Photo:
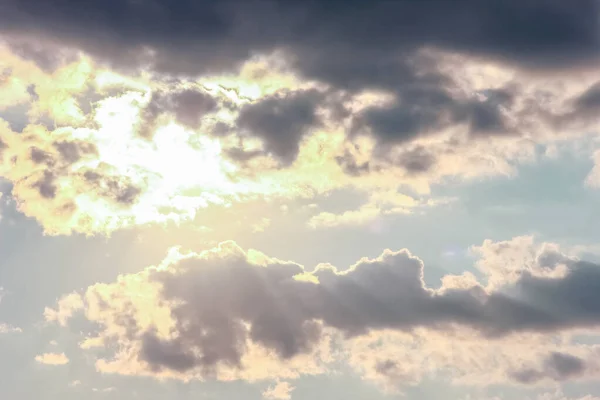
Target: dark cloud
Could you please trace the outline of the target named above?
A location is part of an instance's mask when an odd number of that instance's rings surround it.
[[[237,121],[238,127],[249,134],[262,139],[266,153],[270,153],[280,160],[282,164],[289,165],[295,160],[298,154],[301,139],[321,123],[316,109],[323,97],[320,93],[314,90],[298,91],[282,91],[253,103],[244,106],[240,111]]]
[[[74,61],[78,59],[78,55],[76,51],[72,49],[68,50],[56,46],[46,46],[41,43],[29,40],[19,38],[9,37],[7,41],[8,46],[13,53],[26,60],[32,61],[39,67],[46,72],[51,73],[60,67],[66,64]]]
[[[369,173],[372,169],[370,161],[359,163],[356,159],[350,152],[346,151],[343,156],[337,156],[335,159],[338,165],[340,165],[344,172],[349,175],[354,176],[360,176]]]
[[[132,183],[129,178],[122,176],[108,176],[101,173],[89,170],[83,174],[83,178],[94,188],[94,192],[119,204],[126,205],[130,205],[136,202],[139,196],[142,192],[142,189]]]
[[[433,154],[423,147],[420,146],[415,148],[404,151],[393,161],[394,164],[402,166],[408,173],[415,174],[423,173],[429,171],[435,164],[437,160]]]
[[[232,126],[225,123],[221,121],[217,121],[214,125],[210,132],[211,132],[211,134],[217,137],[223,137],[233,132],[234,128]]]
[[[407,143],[418,137],[437,134],[448,128],[461,124],[467,124],[469,133],[473,135],[488,135],[517,133],[509,122],[506,114],[513,106],[514,94],[507,90],[493,89],[487,90],[480,94],[485,99],[479,99],[476,94],[470,96],[451,94],[458,87],[448,76],[437,84],[433,84],[417,80],[409,87],[400,89],[395,92],[395,101],[390,105],[368,107],[356,116],[352,130],[354,134],[367,133],[376,138],[381,147],[389,149],[390,145]]]
[[[365,129],[372,134],[385,146],[392,144],[405,143],[418,136],[439,132],[443,129],[456,123],[461,122],[460,103],[456,100],[442,87],[434,86],[420,85],[396,92],[396,100],[394,104],[383,106],[376,106],[370,107],[363,111],[357,116],[353,130],[359,132]]]
[[[475,135],[488,134],[504,134],[510,132],[511,130],[507,123],[507,119],[503,112],[511,107],[514,100],[514,94],[507,90],[487,90],[482,93],[486,99],[479,101],[472,101],[466,104],[465,108],[465,112],[470,122],[470,133]]]
[[[56,177],[52,172],[48,171],[44,171],[42,178],[35,182],[33,185],[34,188],[37,188],[42,198],[47,199],[53,199],[56,197],[57,187],[55,183]]]
[[[170,2],[166,0],[142,1],[108,0],[100,3],[90,0],[74,3],[67,0],[2,0],[3,13],[0,22],[3,32],[53,38],[116,64],[140,64],[151,59],[143,49],[156,51],[155,66],[162,69],[193,72],[230,68],[253,53],[280,48],[292,51],[309,74],[336,76],[337,67],[326,67],[339,60],[345,62],[354,54],[353,60],[377,60],[381,54],[388,54],[387,60],[393,60],[393,54],[406,53],[425,46],[434,46],[539,67],[553,67],[593,60],[598,53],[598,6],[595,0],[564,2],[557,0],[491,0],[484,3],[476,0],[461,0],[449,2],[443,0],[390,2],[385,0],[336,2],[314,0],[284,2],[271,1],[211,0]],[[386,61],[377,67],[382,76],[394,69],[392,63]],[[357,70],[350,75],[369,75],[363,71]],[[349,68],[357,68],[355,63],[349,63]]]
[[[561,122],[566,122],[592,120],[596,120],[598,113],[600,110],[600,81],[585,90],[584,92],[574,98],[571,105],[572,111],[563,115],[557,116],[557,120]]]
[[[397,368],[399,364],[395,361],[391,360],[387,359],[389,360],[381,361],[377,362],[374,369],[378,374],[385,375],[389,375],[394,372]]]
[[[190,89],[178,92],[171,97],[174,104],[174,112],[178,121],[184,125],[194,128],[199,126],[201,117],[206,114],[214,110],[217,106],[217,102],[212,97],[205,93],[195,90],[188,90]]]
[[[55,161],[54,162],[54,157],[49,153],[37,147],[31,147],[30,150],[30,157],[33,162],[37,164],[46,164],[49,166],[53,165]]]
[[[7,121],[11,130],[15,132],[22,132],[29,123],[29,118],[27,114],[30,108],[29,104],[18,104],[7,107],[0,111],[0,118]]]
[[[148,105],[144,107],[141,113],[141,119],[139,128],[139,132],[142,137],[150,138],[153,135],[158,119],[161,115],[168,114],[173,115],[178,122],[183,125],[193,129],[198,128],[201,124],[203,116],[215,110],[218,105],[217,101],[211,96],[200,89],[180,89],[182,90],[164,91],[157,91],[153,92],[152,97]]]
[[[74,163],[80,160],[83,155],[97,155],[98,151],[97,147],[92,143],[80,141],[61,141],[53,143],[53,145],[57,150],[64,161],[70,164]]]
[[[264,154],[264,152],[260,150],[245,150],[241,148],[235,147],[224,150],[225,155],[232,160],[238,163],[242,164],[246,163],[251,160]]]
[[[581,358],[565,353],[553,352],[545,359],[541,367],[537,368],[527,368],[516,371],[510,374],[513,379],[522,384],[533,384],[545,379],[551,379],[557,381],[562,381],[583,375],[587,368],[586,362]]]
[[[387,252],[377,259],[360,261],[350,270],[341,273],[323,266],[312,273],[319,283],[295,279],[296,275],[306,272],[302,267],[294,263],[271,260],[265,266],[252,264],[241,250],[229,245],[226,250],[201,257],[187,258],[166,270],[152,271],[149,280],[161,287],[159,303],[172,305],[171,313],[175,323],[172,339],[160,339],[152,332],[141,336],[143,351],[138,355],[155,369],[171,369],[179,371],[196,367],[211,370],[221,363],[239,367],[249,339],[266,347],[285,359],[310,351],[321,336],[320,321],[326,327],[333,327],[350,337],[381,329],[409,331],[417,327],[437,329],[458,325],[469,326],[488,338],[502,337],[517,332],[554,332],[565,329],[598,326],[600,319],[600,266],[584,262],[570,261],[568,273],[563,277],[543,277],[524,274],[515,284],[487,294],[482,287],[435,290],[424,286],[422,262],[405,251],[395,253]],[[513,372],[514,378],[522,382],[532,382],[546,376],[555,379],[565,379],[582,373],[582,361],[566,354],[555,353],[550,355],[540,368]],[[117,314],[133,315],[131,310],[109,304]],[[130,331],[131,320],[124,318]]]
[[[371,160],[360,163],[355,158],[350,152],[346,151],[343,156],[338,156],[334,159],[342,168],[344,172],[352,176],[360,176],[375,171],[379,171],[387,166],[392,165],[398,166],[403,168],[407,174],[412,175],[423,173],[431,170],[435,166],[437,159],[434,155],[421,145],[417,147],[403,150],[396,154],[389,154],[389,148],[382,148],[376,151]]]
[[[458,94],[456,82],[439,70],[436,57],[421,50],[433,48],[501,62],[536,71],[595,65],[600,47],[598,4],[595,0],[568,2],[557,0],[459,0],[451,2],[440,0],[417,1],[355,0],[340,2],[318,0],[281,2],[273,0],[124,1],[118,0],[73,2],[65,0],[0,0],[3,12],[0,18],[0,30],[19,43],[20,49],[47,49],[62,43],[66,48],[81,49],[114,66],[132,69],[147,68],[177,79],[183,76],[235,70],[244,61],[257,54],[281,50],[288,56],[291,68],[304,77],[324,81],[329,89],[352,93],[369,88],[386,90],[396,98],[391,105],[367,108],[353,117],[352,132],[373,134],[382,147],[399,146],[424,135],[436,134],[453,125],[464,124],[473,136],[519,133],[506,117],[515,94],[508,90],[488,90],[483,99],[471,94]],[[316,120],[315,109],[322,101],[302,93],[278,95],[244,107],[237,123],[265,142],[266,151],[278,158],[283,165],[289,165],[298,154],[299,142]],[[176,93],[157,93],[144,112],[139,131],[142,136],[151,136],[159,115],[171,111],[183,125],[198,127],[203,115],[217,107],[215,100],[200,91],[186,90]],[[594,108],[594,92],[582,97],[576,107]],[[328,104],[336,116],[343,120],[348,110]],[[42,64],[50,63],[32,50],[24,51]],[[341,159],[349,174],[360,172],[347,160]],[[216,135],[232,131],[220,124],[214,128]]]

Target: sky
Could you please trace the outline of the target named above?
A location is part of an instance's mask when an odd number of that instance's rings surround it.
[[[31,400],[128,399],[353,400],[600,400],[600,70],[600,3],[595,0],[404,0],[288,0],[0,0],[0,398]]]

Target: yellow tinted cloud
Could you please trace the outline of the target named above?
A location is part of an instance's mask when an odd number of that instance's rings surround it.
[[[45,353],[35,357],[35,361],[41,364],[57,366],[62,365],[68,364],[69,360],[64,353]]]

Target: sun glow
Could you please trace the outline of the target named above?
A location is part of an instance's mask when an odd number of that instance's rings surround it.
[[[151,139],[141,138],[136,131],[139,121],[140,106],[148,101],[149,96],[139,92],[131,92],[119,97],[111,97],[96,104],[95,121],[99,129],[80,129],[73,135],[84,140],[94,143],[98,150],[98,159],[87,163],[83,167],[97,169],[107,168],[116,176],[129,178],[135,186],[142,188],[142,193],[130,209],[120,210],[84,195],[77,199],[78,206],[91,215],[105,214],[103,220],[110,219],[106,214],[128,218],[139,224],[172,220],[179,222],[194,218],[197,209],[213,203],[223,204],[227,198],[245,190],[229,178],[235,173],[235,166],[221,157],[221,146],[218,141],[170,122],[157,128]]]

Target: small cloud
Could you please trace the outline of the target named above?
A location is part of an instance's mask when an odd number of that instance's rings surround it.
[[[110,387],[106,388],[101,388],[103,389],[97,388],[93,388],[92,391],[94,392],[98,392],[107,393],[116,391],[116,388],[114,387]]]
[[[266,228],[270,225],[271,221],[269,218],[262,218],[259,222],[255,223],[252,227],[252,231],[256,233],[259,232],[264,232]]]
[[[58,302],[58,306],[56,310],[47,307],[44,312],[44,317],[47,322],[56,322],[63,326],[65,325],[67,320],[72,317],[75,312],[84,308],[82,297],[75,293],[73,293],[64,297]]]
[[[44,353],[44,354],[36,356],[35,359],[38,363],[48,365],[65,365],[70,361],[64,353]]]
[[[72,388],[76,387],[81,386],[81,381],[77,380],[75,380],[69,383],[69,387],[73,387]]]
[[[0,334],[13,333],[22,333],[22,329],[18,327],[14,327],[10,325],[2,323],[0,323]]]
[[[271,386],[265,390],[262,394],[264,399],[269,400],[291,400],[291,392],[296,388],[292,386],[287,382],[277,382],[275,385]]]

